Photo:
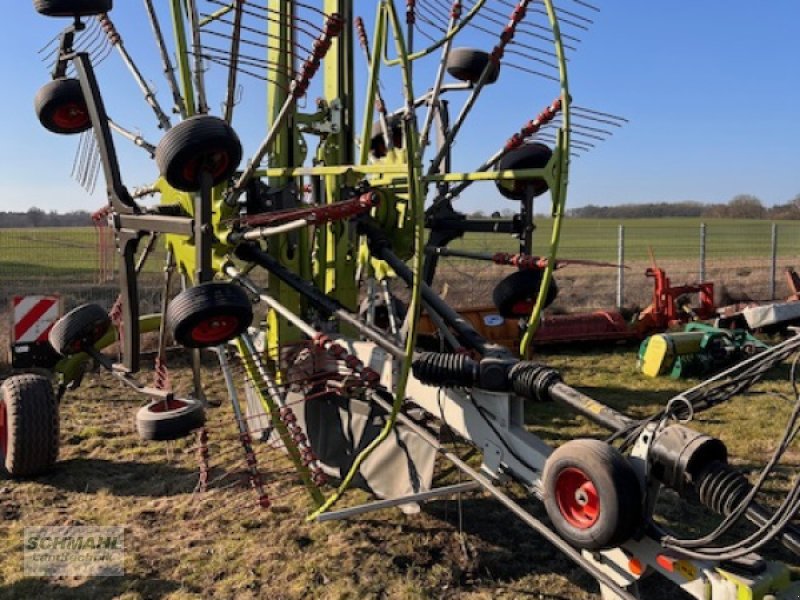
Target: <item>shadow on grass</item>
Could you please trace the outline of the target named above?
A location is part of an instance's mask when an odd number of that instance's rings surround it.
[[[196,484],[198,475],[196,470],[173,466],[167,464],[109,460],[93,458],[76,458],[59,462],[52,473],[37,479],[42,483],[62,490],[83,493],[95,493],[104,489],[115,496],[172,496],[191,492]]]
[[[458,502],[451,500],[443,500],[426,503],[423,507],[423,511],[436,518],[449,522],[456,528],[461,521],[464,533],[478,538],[476,571],[483,575],[487,575],[504,594],[512,593],[514,597],[531,597],[549,600],[571,600],[574,596],[557,592],[548,593],[538,589],[526,589],[526,577],[554,574],[562,576],[588,594],[598,594],[599,586],[596,580],[549,543],[495,502],[487,498],[466,498],[461,501],[461,515],[459,519]],[[651,600],[678,600],[690,597],[673,584],[667,582],[659,575],[655,573],[641,581],[640,590],[642,597]],[[520,504],[533,515],[548,524],[548,519],[542,503],[523,499]],[[482,576],[480,584],[485,586],[487,582]]]
[[[58,581],[50,578],[27,578],[12,584],[0,586],[0,598],[11,600],[29,600],[34,597],[40,600],[66,600],[81,599],[102,600],[114,598],[126,593],[133,593],[142,598],[155,599],[162,598],[181,589],[181,585],[175,582],[158,579],[147,579],[125,576],[123,577],[110,577],[92,578],[74,587],[63,585]]]

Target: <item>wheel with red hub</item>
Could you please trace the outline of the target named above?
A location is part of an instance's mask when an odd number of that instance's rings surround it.
[[[55,324],[48,335],[49,342],[58,353],[67,356],[77,354],[92,346],[102,338],[111,326],[111,320],[107,312],[97,304],[86,304],[77,307],[60,318]]]
[[[188,399],[171,398],[155,400],[139,409],[136,416],[137,431],[142,439],[152,441],[162,441],[173,440],[185,437],[205,424],[205,413],[203,405],[198,400]]]
[[[47,470],[56,462],[59,448],[59,416],[58,405],[49,380],[43,376],[28,374],[13,376],[5,380],[0,388],[0,453],[6,472],[13,477],[34,476]]]
[[[493,301],[500,315],[506,318],[520,318],[529,316],[536,301],[543,278],[543,271],[538,269],[527,269],[512,273],[497,284],[493,291]],[[545,302],[545,307],[549,306],[557,297],[558,289],[554,279],[550,284]]]
[[[161,174],[171,186],[182,191],[193,192],[200,190],[203,172],[210,173],[214,186],[230,178],[235,172],[241,160],[243,150],[238,136],[226,121],[210,115],[197,115],[181,122],[164,135],[156,150],[155,158]]]
[[[633,536],[643,523],[642,492],[638,477],[629,463],[615,448],[602,441],[590,439],[577,439],[566,443],[553,452],[546,462],[542,479],[545,507],[555,529],[568,543],[579,548],[593,550],[618,546]]]
[[[59,78],[48,83],[37,92],[34,103],[36,113],[42,125],[49,131],[60,134],[78,134],[91,128],[91,121],[80,83],[77,79],[65,78]]]
[[[47,16],[60,17],[78,17],[99,15],[108,12],[112,9],[113,4],[112,0],[33,0],[34,7],[39,13]]]
[[[180,293],[171,301],[166,314],[167,324],[176,342],[187,347],[194,348],[213,347],[224,343],[236,337],[245,331],[252,321],[253,315],[250,299],[242,288],[234,284],[223,282],[210,282],[189,288]]]

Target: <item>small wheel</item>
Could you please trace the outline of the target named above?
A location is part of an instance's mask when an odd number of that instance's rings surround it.
[[[539,143],[530,143],[513,150],[501,158],[496,167],[498,171],[508,170],[541,169],[546,167],[553,154],[552,150],[546,145]],[[497,187],[501,194],[510,200],[521,200],[525,198],[526,188],[532,186],[534,197],[542,194],[550,188],[544,179],[519,180],[497,181]]]
[[[107,312],[97,304],[84,304],[67,313],[56,322],[49,333],[49,342],[58,353],[67,356],[79,353],[92,346],[102,338],[111,326],[111,320]]]
[[[0,388],[0,450],[5,470],[13,477],[22,477],[36,475],[49,469],[57,460],[59,448],[59,417],[58,404],[49,381],[44,376],[25,374],[11,377],[5,380]]]
[[[633,536],[642,523],[642,493],[639,481],[632,467],[616,449],[602,441],[590,439],[576,439],[566,443],[553,452],[546,462],[542,479],[545,508],[556,530],[568,543],[582,549],[594,550],[618,546]]]
[[[522,318],[530,315],[539,293],[543,277],[543,271],[538,269],[527,269],[514,272],[506,277],[497,284],[493,291],[493,301],[500,315],[505,318]],[[558,288],[554,280],[552,280],[545,301],[545,307],[549,306],[556,299],[558,292]]]
[[[176,342],[184,346],[194,348],[213,347],[229,341],[244,332],[253,320],[252,306],[246,293],[238,285],[222,282],[211,282],[189,288],[180,293],[170,302],[166,316],[168,326]]]
[[[47,83],[37,92],[34,103],[36,113],[42,125],[51,132],[61,134],[76,134],[90,129],[92,125],[89,113],[79,81],[71,78],[60,78]]]
[[[208,115],[196,115],[181,122],[166,133],[157,147],[155,157],[160,173],[172,187],[182,191],[192,192],[200,190],[203,171],[210,172],[214,186],[221,183],[234,174],[242,158],[242,146],[236,133],[224,120]]]
[[[373,155],[377,158],[381,158],[387,155],[388,149],[386,143],[382,126],[380,121],[376,121],[372,126],[370,150]],[[389,133],[392,137],[392,143],[395,148],[399,149],[403,147],[403,128],[401,118],[390,118],[387,123]]]
[[[61,17],[78,17],[99,15],[109,12],[112,8],[113,4],[113,0],[33,0],[35,10],[41,14],[46,16]]]
[[[138,410],[136,417],[137,430],[142,440],[161,441],[173,440],[185,437],[205,424],[205,413],[203,405],[197,400],[172,398],[167,400],[157,399]]]
[[[448,56],[446,66],[447,71],[450,75],[459,80],[471,83],[476,83],[480,77],[490,60],[490,55],[486,52],[480,50],[469,48],[457,48],[451,50]],[[500,68],[499,63],[493,63],[486,83],[490,84],[496,82],[499,76]]]
[[[407,311],[407,306],[403,301],[393,295],[391,297],[391,303],[387,304],[386,299],[382,293],[373,300],[374,304],[374,326],[379,329],[386,331],[390,329],[392,321],[390,317],[390,310],[396,325],[400,326],[405,318]],[[364,298],[359,305],[358,314],[360,319],[366,321],[370,312],[369,298]]]

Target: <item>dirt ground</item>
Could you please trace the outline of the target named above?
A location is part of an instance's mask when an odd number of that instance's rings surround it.
[[[415,516],[388,510],[333,524],[309,524],[303,519],[310,505],[281,451],[256,451],[273,505],[269,510],[256,509],[243,469],[243,453],[237,441],[229,405],[209,410],[210,490],[195,494],[198,477],[197,441],[193,438],[170,443],[143,442],[136,437],[133,416],[144,401],[107,375],[90,372],[79,391],[67,394],[61,406],[61,455],[56,469],[31,481],[0,480],[0,598],[182,599],[187,598],[532,598],[552,600],[598,599],[596,582],[492,500],[478,493],[429,503]],[[125,577],[36,579],[22,575],[22,534],[29,525],[124,525],[125,529]],[[677,386],[652,394],[652,381],[633,380],[615,390],[606,379],[633,373],[630,347],[584,353],[561,352],[548,358],[572,381],[588,372],[594,373],[581,381],[593,395],[630,412],[646,414]],[[554,406],[533,407],[531,428],[552,444],[595,431],[583,421]],[[642,586],[643,599],[663,600],[680,597],[671,586],[652,576]],[[772,429],[752,435],[752,445],[733,447],[754,461],[766,452]],[[224,397],[221,379],[212,361],[205,361],[205,378],[209,397]],[[743,416],[743,406],[715,415],[709,422],[712,430]],[[171,372],[176,389],[187,389],[191,376],[184,366]],[[675,502],[666,513],[677,522],[692,514]],[[368,500],[363,492],[348,493],[345,506]],[[532,513],[544,518],[543,510],[532,502]],[[757,404],[745,410],[763,411],[766,404]],[[777,557],[787,561],[787,555],[776,549]],[[509,490],[524,502],[520,490]]]
[[[596,582],[492,500],[478,493],[427,503],[415,516],[388,510],[333,524],[309,524],[304,519],[310,504],[282,452],[260,448],[257,455],[273,505],[268,511],[254,508],[254,495],[243,472],[244,459],[228,404],[208,411],[212,481],[208,493],[194,493],[198,482],[197,439],[168,443],[142,442],[135,433],[134,414],[144,401],[104,373],[89,373],[79,391],[67,394],[61,406],[61,456],[54,471],[26,482],[0,478],[0,598],[182,599],[187,598],[531,598],[551,600],[599,599]],[[62,525],[121,525],[125,527],[125,577],[38,579],[24,576],[22,543],[25,526]],[[543,358],[560,369],[568,382],[579,383],[586,392],[621,409],[641,415],[653,413],[668,397],[692,383],[646,381],[635,370],[635,347],[616,347],[593,350],[565,350]],[[754,463],[767,456],[787,408],[776,409],[771,398],[758,396],[720,410],[702,424],[711,434],[722,436],[734,451]],[[613,279],[604,274],[585,277],[567,269],[558,273],[561,294],[554,308],[571,306],[573,310],[613,306]],[[576,436],[597,434],[584,420],[553,406],[531,407],[531,429],[554,446]],[[443,292],[455,306],[489,302],[498,267],[477,273],[451,272]],[[642,597],[651,600],[681,598],[675,588],[652,576],[643,583]],[[209,397],[225,397],[223,384],[213,360],[206,360],[204,377]],[[664,509],[675,523],[699,514],[673,499]],[[190,371],[183,365],[171,372],[176,389],[189,389]],[[766,390],[788,392],[785,373],[766,384]],[[348,492],[345,506],[369,500],[363,491]],[[796,565],[796,557],[772,547],[769,555]],[[0,344],[8,348],[8,321],[0,318]],[[793,453],[788,472],[800,469],[800,455]],[[4,355],[0,357],[0,379],[10,373]],[[644,299],[651,293],[648,280],[641,276]],[[539,518],[546,515],[535,501],[529,507]],[[742,429],[746,417],[760,423],[752,429]],[[511,492],[524,502],[522,491],[511,488]],[[750,274],[741,271],[742,286]]]

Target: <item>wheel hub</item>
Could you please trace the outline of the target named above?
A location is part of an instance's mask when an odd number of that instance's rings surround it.
[[[570,525],[579,529],[588,529],[597,523],[600,515],[601,505],[598,493],[594,484],[582,470],[575,468],[567,468],[557,477],[555,493],[559,509],[563,517]]]
[[[223,151],[211,152],[199,158],[189,161],[186,165],[183,171],[184,178],[189,181],[197,181],[199,178],[199,173],[203,170],[207,171],[211,174],[213,179],[216,179],[224,173],[230,164],[228,153]]]
[[[236,331],[239,325],[239,319],[235,317],[225,315],[223,316],[215,317],[201,322],[192,329],[191,337],[197,342],[208,344],[221,343],[228,340]]]
[[[69,103],[57,109],[53,114],[53,122],[59,127],[66,129],[78,129],[86,125],[88,121],[88,115],[85,108],[76,103]]]

